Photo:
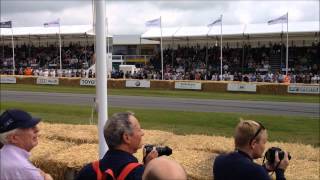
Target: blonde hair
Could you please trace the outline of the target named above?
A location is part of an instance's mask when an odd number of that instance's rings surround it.
[[[240,119],[240,121],[237,125],[235,129],[234,139],[236,148],[243,147],[249,144],[250,144],[253,139],[257,139],[257,141],[259,141],[261,136],[261,132],[263,130],[265,131],[264,127],[259,123],[255,121],[251,120],[246,120]],[[258,132],[259,130],[260,132]]]

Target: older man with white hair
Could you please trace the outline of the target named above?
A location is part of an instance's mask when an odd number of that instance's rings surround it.
[[[38,144],[38,135],[39,129],[37,126],[41,119],[32,117],[31,115],[24,111],[16,109],[10,109],[3,112],[0,117],[0,141],[3,145],[0,151],[0,180],[51,180],[52,178],[50,175],[45,173],[41,170],[35,167],[29,160],[30,155],[30,151]]]

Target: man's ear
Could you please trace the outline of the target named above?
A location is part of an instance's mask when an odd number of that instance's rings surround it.
[[[131,137],[130,136],[128,133],[124,133],[122,137],[123,139],[123,141],[125,144],[129,144],[130,142]]]
[[[249,144],[251,149],[254,149],[257,143],[257,141],[258,140],[254,139],[249,143],[251,144]]]

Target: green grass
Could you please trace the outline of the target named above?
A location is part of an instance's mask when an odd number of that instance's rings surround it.
[[[144,129],[154,129],[172,132],[180,135],[194,134],[215,135],[232,137],[235,126],[241,117],[245,119],[252,119],[261,122],[269,130],[269,139],[272,141],[276,140],[278,141],[310,144],[319,148],[319,119],[309,118],[311,117],[291,116],[252,115],[247,114],[225,113],[201,112],[170,111],[166,110],[140,109],[130,108],[132,109],[108,107],[109,115],[117,112],[129,110],[135,112],[141,124]],[[32,113],[32,115],[40,117],[46,122],[55,123],[82,124],[89,124],[89,120],[91,116],[91,107],[86,106],[39,104],[12,102],[5,102],[1,101],[1,111],[8,108],[20,108]],[[95,123],[97,122],[97,118],[94,114]]]
[[[315,103],[319,103],[319,98],[315,96],[301,95],[265,95],[259,94],[237,93],[227,93],[205,92],[198,91],[178,90],[161,90],[128,88],[126,89],[108,89],[108,95],[118,95],[141,96],[168,97],[181,98],[209,99],[217,99],[240,100],[267,101],[284,102],[296,102]],[[14,84],[0,84],[1,90],[27,91],[42,92],[80,93],[95,94],[95,87],[72,87],[64,86],[36,85]]]

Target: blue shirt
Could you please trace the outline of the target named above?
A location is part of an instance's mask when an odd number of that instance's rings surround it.
[[[44,180],[44,177],[40,175],[40,170],[33,165],[29,160],[30,154],[29,152],[14,145],[8,144],[3,146],[0,150],[0,179],[3,180]]]
[[[112,169],[113,172],[116,178],[119,175],[124,167],[129,163],[135,162],[139,161],[131,154],[127,152],[119,150],[109,150],[100,161],[100,169],[102,173],[108,169]],[[92,163],[90,163],[83,167],[79,173],[76,179],[77,180],[95,180],[97,179],[95,171],[93,170]],[[138,166],[138,167],[131,171],[126,178],[126,180],[138,180],[142,179],[142,175],[144,170],[144,166]]]
[[[229,154],[224,155],[220,155],[216,158],[214,162],[213,169],[214,180],[270,180],[270,178],[267,171],[264,167],[253,162],[253,160],[249,155],[244,152],[240,151],[236,151]],[[280,169],[279,168],[276,172],[276,179],[279,180],[285,180],[284,173],[284,171]]]

